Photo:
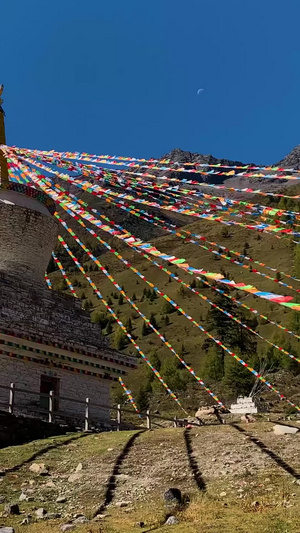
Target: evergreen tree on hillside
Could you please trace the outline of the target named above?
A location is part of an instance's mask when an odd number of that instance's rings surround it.
[[[152,390],[150,384],[146,382],[145,384],[141,385],[138,392],[136,396],[136,403],[138,408],[141,412],[145,412],[149,407],[149,404],[150,394]]]
[[[250,394],[255,381],[255,379],[253,375],[237,361],[229,356],[225,358],[225,374],[223,379],[223,383],[230,392],[236,397],[240,395],[246,396]]]
[[[170,324],[170,320],[167,314],[163,319],[164,321],[164,323],[166,326]]]
[[[153,289],[152,293],[150,290],[150,294],[149,298],[151,302],[157,299],[158,297],[155,291]]]
[[[172,390],[185,390],[187,382],[187,375],[182,373],[178,368],[178,360],[167,360],[164,364],[162,368],[161,374]]]
[[[145,336],[148,335],[149,332],[148,327],[144,321],[143,321],[141,334],[143,335],[141,336]]]
[[[164,301],[166,302],[163,302],[161,310],[162,314],[170,314],[175,311],[175,309],[168,301]]]
[[[129,317],[125,322],[124,324],[128,332],[131,333],[133,329],[131,318]]]
[[[213,307],[211,307],[208,313],[207,320],[209,330],[214,332],[216,337],[225,345],[231,348],[238,346],[240,349],[242,354],[246,353],[249,355],[253,354],[256,350],[257,343],[255,338],[252,333],[224,313]],[[241,309],[231,300],[221,295],[219,293],[213,302],[228,313],[240,319],[245,324],[255,330],[257,326],[257,319],[251,319],[250,315],[245,312]]]
[[[127,343],[127,338],[123,331],[121,329],[117,329],[114,336],[114,347],[118,350],[122,350],[126,347]]]
[[[156,368],[156,370],[160,371],[161,367],[161,361],[156,351],[151,355],[150,360],[151,364]],[[152,374],[153,376],[153,373]]]
[[[224,360],[223,353],[215,346],[211,346],[209,350],[208,349],[208,354],[206,360],[204,372],[205,378],[216,381],[221,381],[224,376]]]
[[[106,330],[105,331],[106,335],[110,335],[111,334],[113,330],[111,321],[109,320],[107,324]]]
[[[162,364],[160,359],[156,351],[153,352],[150,357],[150,362],[154,368],[158,371],[162,370],[161,369]],[[155,380],[155,376],[153,372],[149,367],[147,370],[147,379],[149,383],[151,383]]]
[[[158,327],[158,326],[154,313],[151,313],[150,318],[150,322],[153,327],[157,329]]]

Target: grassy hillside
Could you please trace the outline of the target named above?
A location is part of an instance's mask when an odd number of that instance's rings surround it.
[[[212,344],[207,343],[207,337],[184,317],[176,312],[167,313],[164,299],[143,294],[149,287],[114,256],[92,238],[84,234],[77,222],[67,222],[80,235],[130,297],[135,297],[137,306],[149,319],[152,314],[159,329],[176,350],[215,391],[226,401],[233,399],[239,391],[226,385],[226,376],[215,377],[213,372],[207,370],[208,365],[215,365]],[[105,297],[110,299],[113,308],[126,325],[131,320],[133,334],[139,345],[156,365],[160,366],[161,373],[175,390],[186,407],[193,410],[199,403],[210,403],[210,399],[200,388],[185,369],[178,367],[176,359],[152,331],[143,336],[143,321],[126,301],[119,300],[119,294],[108,279],[100,272],[94,270],[93,264],[68,235],[67,240],[80,256],[81,261]],[[159,250],[186,258],[190,265],[215,272],[222,272],[232,279],[253,284],[261,290],[291,295],[297,298],[297,293],[283,287],[276,283],[225,260],[217,258],[211,253],[171,235],[162,235],[162,231],[129,215],[125,214],[98,201],[93,200],[110,218],[122,224],[136,235],[155,244]],[[288,238],[278,239],[274,236],[232,227],[227,235],[222,224],[216,222],[196,221],[190,217],[181,217],[177,222],[189,230],[204,235],[210,240],[243,253],[246,244],[248,256],[284,272],[293,273],[295,247]],[[138,269],[149,280],[166,293],[214,335],[218,333],[210,323],[211,306],[176,282],[140,255],[131,250],[118,240],[101,233],[101,237],[105,239]],[[242,351],[242,358],[255,362],[259,366],[265,366],[272,371],[271,380],[284,388],[283,392],[291,394],[294,401],[300,400],[297,388],[299,383],[297,365],[290,365],[290,359],[275,350],[271,354],[267,344],[253,337],[254,344],[251,350]],[[117,324],[107,325],[108,316],[103,306],[81,274],[75,269],[71,259],[59,248],[58,253],[85,307],[91,312],[92,319],[102,323],[104,335],[109,333],[111,344],[127,353],[136,354],[134,347],[129,343],[120,342]],[[165,402],[165,394],[160,395],[160,385],[151,379],[147,365],[139,360],[139,367],[126,378],[135,396],[148,394],[150,400],[157,397],[168,411],[173,410],[171,401]],[[281,306],[236,290],[229,293],[285,327],[295,326],[293,313]],[[296,355],[300,353],[298,341],[259,318],[255,327],[257,332]],[[59,271],[49,274],[55,288],[68,293]],[[180,269],[165,264],[171,272],[176,272],[187,283],[192,283],[193,278]],[[204,286],[200,289],[202,294],[219,303],[216,292]],[[255,315],[247,313],[240,318],[250,324]],[[232,375],[230,356],[226,356],[224,364]],[[262,272],[275,277],[277,273],[258,267]],[[287,379],[282,375],[282,370],[292,372]],[[239,316],[241,308],[233,308],[233,314]],[[228,346],[238,350],[238,344],[233,344]],[[269,395],[273,402],[277,396]],[[237,376],[237,382],[244,377]],[[287,283],[291,280],[281,278]]]

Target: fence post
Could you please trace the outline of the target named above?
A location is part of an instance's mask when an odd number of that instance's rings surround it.
[[[89,431],[89,413],[90,399],[88,398],[86,398],[85,409],[85,431]]]
[[[177,416],[175,416],[174,419],[174,427],[177,428]]]
[[[120,431],[121,423],[121,406],[119,403],[117,406],[117,430]]]
[[[50,424],[51,423],[53,422],[53,417],[54,399],[54,391],[50,391],[49,394],[49,416],[48,420]]]
[[[9,395],[9,405],[8,412],[11,414],[13,414],[14,409],[14,405],[15,389],[15,384],[13,383],[10,384]]]
[[[147,429],[150,430],[151,430],[151,423],[150,410],[149,408],[146,412],[147,425]]]

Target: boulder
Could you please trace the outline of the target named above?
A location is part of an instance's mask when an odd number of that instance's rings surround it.
[[[182,500],[182,495],[180,490],[176,488],[169,488],[164,494],[164,500],[167,504],[171,503],[173,504],[175,503],[180,504]]]
[[[0,533],[15,533],[15,531],[13,527],[1,527],[0,525]]]
[[[12,504],[9,503],[5,505],[4,510],[6,513],[14,515],[18,515],[20,514],[20,510],[18,504],[14,503],[15,504]]]
[[[244,422],[248,423],[252,423],[256,421],[255,417],[250,414],[245,414],[241,416],[241,421]]]
[[[179,521],[175,516],[171,516],[166,520],[165,525],[175,525],[179,524]]]
[[[76,526],[74,524],[68,523],[61,526],[61,531],[64,533],[72,530],[75,529]]]
[[[45,465],[44,463],[33,463],[29,468],[29,469],[31,472],[39,474],[44,471],[48,471],[48,469]]]
[[[45,518],[46,513],[47,515],[47,510],[44,509],[44,508],[40,508],[35,511],[36,518],[41,519]]]
[[[215,414],[215,410],[212,406],[212,408],[207,407],[209,408],[199,408],[196,413],[195,416],[197,418],[202,418],[200,417],[205,416],[214,415]]]
[[[273,429],[275,435],[296,434],[298,431],[299,433],[299,428],[297,428],[290,426],[280,425],[278,424],[274,426]]]
[[[78,517],[74,520],[74,524],[82,524],[87,522],[88,521],[86,517],[83,515],[82,515]]]
[[[29,468],[30,471],[37,474],[41,476],[48,476],[49,474],[49,468],[43,463],[33,463]]]
[[[81,463],[79,463],[76,468],[75,471],[76,472],[80,472],[83,468],[83,464]]]

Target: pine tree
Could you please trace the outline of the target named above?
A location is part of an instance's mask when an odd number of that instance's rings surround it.
[[[149,407],[149,396],[151,389],[151,385],[150,388],[150,392],[149,389],[149,384],[144,384],[146,385],[141,385],[139,390],[136,396],[136,401],[138,409],[142,412],[145,412]]]
[[[127,343],[127,338],[123,331],[120,329],[119,329],[115,332],[114,339],[114,347],[118,350],[122,350],[126,347]]]
[[[175,308],[167,301],[166,301],[162,304],[162,308],[161,310],[163,314],[170,314],[175,311]]]
[[[236,397],[240,395],[249,395],[254,384],[255,380],[254,376],[244,367],[234,359],[231,357],[225,357],[225,374],[223,379],[223,383]]]
[[[109,320],[107,324],[106,331],[105,330],[106,335],[110,335],[111,334],[113,330],[111,321]]]
[[[120,293],[119,297],[118,302],[119,305],[123,305],[124,301],[124,298],[122,294]]]
[[[112,303],[113,303],[111,298],[109,296],[107,300],[108,305],[110,305],[111,307]]]
[[[126,320],[125,324],[124,324],[128,332],[131,333],[133,329],[131,318],[130,317]]]
[[[141,336],[147,336],[149,331],[148,332],[148,328],[145,322],[143,320],[142,330],[141,334],[143,335]]]
[[[86,299],[83,305],[83,309],[88,310],[90,310],[93,306],[92,302],[90,302],[92,301],[88,299],[87,301]]]
[[[186,381],[178,368],[177,361],[172,360],[167,360],[164,364],[161,372],[163,377],[169,386],[173,390],[186,390]]]
[[[137,299],[136,295],[134,292],[132,296],[132,301],[134,301],[134,303]]]
[[[183,356],[187,354],[187,353],[186,349],[183,343],[182,342],[180,349],[178,350],[178,354],[181,358],[185,357]]]
[[[100,325],[101,329],[104,329],[108,323],[108,315],[102,312],[94,312],[92,316],[92,322]]]
[[[205,377],[212,380],[219,381],[224,377],[224,358],[222,353],[214,346],[209,349],[206,361],[204,372]]]
[[[156,351],[151,355],[150,360],[151,364],[155,367],[156,370],[160,371],[161,367],[161,361]]]
[[[207,319],[209,329],[212,330],[216,333],[216,337],[225,345],[232,348],[238,346],[242,353],[253,354],[256,350],[257,343],[252,334],[245,328],[228,316],[213,306],[208,313]],[[218,294],[214,302],[219,307],[241,320],[245,324],[254,329],[257,325],[257,320],[251,319],[250,315],[243,310],[237,307],[232,300],[230,300],[224,296]]]
[[[63,278],[59,284],[58,289],[60,291],[62,291],[67,290],[68,286],[66,280]]]
[[[157,330],[158,326],[154,313],[151,313],[150,318],[150,323],[152,324],[153,328],[154,326]]]
[[[157,295],[155,291],[153,289],[152,293],[150,290],[150,295],[149,297],[150,301],[153,301],[157,299]]]
[[[166,326],[170,324],[170,320],[167,314],[164,318],[164,322]]]

